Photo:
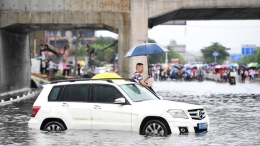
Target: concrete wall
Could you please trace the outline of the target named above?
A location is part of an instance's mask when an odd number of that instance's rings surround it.
[[[0,30],[0,62],[0,95],[6,92],[11,91],[19,90],[25,88],[30,88],[30,66],[29,45],[29,38],[27,34],[22,34]]]
[[[215,8],[213,9],[220,8],[233,8],[258,7],[260,6],[260,0],[149,0],[149,18],[153,17],[157,17],[157,16],[166,14],[172,11],[173,11],[180,9],[191,8],[197,9],[195,8]]]
[[[148,4],[149,0],[139,0],[141,1],[132,0],[131,5],[131,36],[130,34],[131,40],[131,47],[141,44],[148,41]],[[139,63],[143,63],[144,65],[144,71],[143,75],[146,76],[147,76],[148,69],[147,62],[147,57],[145,56],[139,56],[137,57],[131,57],[130,60],[130,72],[129,77],[131,77],[136,70],[136,64]]]

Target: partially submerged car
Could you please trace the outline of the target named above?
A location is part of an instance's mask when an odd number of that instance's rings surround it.
[[[196,105],[165,100],[149,91],[148,89],[137,83],[120,79],[107,79],[93,80],[87,79],[85,80],[73,80],[52,82],[51,84],[45,85],[35,102],[32,108],[33,113],[32,114],[28,124],[30,129],[35,129],[49,131],[61,131],[69,129],[98,129],[109,130],[130,131],[134,131],[138,132],[142,135],[151,135],[166,136],[172,133],[184,133],[208,131],[209,129],[209,118],[204,107]]]

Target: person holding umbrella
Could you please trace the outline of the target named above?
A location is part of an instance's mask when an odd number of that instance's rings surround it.
[[[138,83],[139,83],[144,86],[151,90],[154,94],[156,94],[154,90],[152,88],[152,84],[146,82],[150,77],[150,75],[145,78],[142,77],[141,73],[143,73],[143,64],[141,63],[137,63],[136,66],[136,72],[133,74],[132,79],[133,79]]]

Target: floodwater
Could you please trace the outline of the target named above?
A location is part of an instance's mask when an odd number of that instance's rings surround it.
[[[233,85],[217,83],[209,81],[197,82],[184,82],[166,81],[164,82],[154,82],[154,89],[158,94],[163,96],[165,100],[170,100],[196,104],[204,106],[210,118],[210,131],[206,133],[195,134],[193,133],[186,135],[173,134],[167,137],[148,137],[142,136],[135,132],[102,131],[84,130],[69,130],[57,133],[34,130],[28,130],[27,123],[30,118],[31,108],[36,97],[15,103],[12,105],[0,106],[0,145],[38,145],[43,146],[48,145],[80,145],[84,146],[89,145],[93,146],[100,145],[122,145],[126,146],[133,145],[156,145],[160,146],[179,145],[189,146],[204,145],[249,145],[260,145],[260,140],[259,136],[260,132],[260,87],[260,83],[246,83]]]

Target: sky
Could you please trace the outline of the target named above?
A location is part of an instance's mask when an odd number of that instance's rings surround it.
[[[206,47],[211,45],[213,42],[217,42],[221,44],[225,47],[231,49],[229,53],[241,54],[241,45],[255,45],[260,46],[260,20],[234,20],[230,21],[222,20],[220,21],[187,21],[186,25],[159,25],[152,28],[148,30],[148,38],[154,39],[158,43],[164,46],[168,46],[171,40],[175,40],[179,44],[186,44],[186,51],[191,52],[197,52]],[[117,34],[112,33],[107,31],[97,31],[96,36],[102,35],[103,37],[108,36],[115,38],[117,38]]]

